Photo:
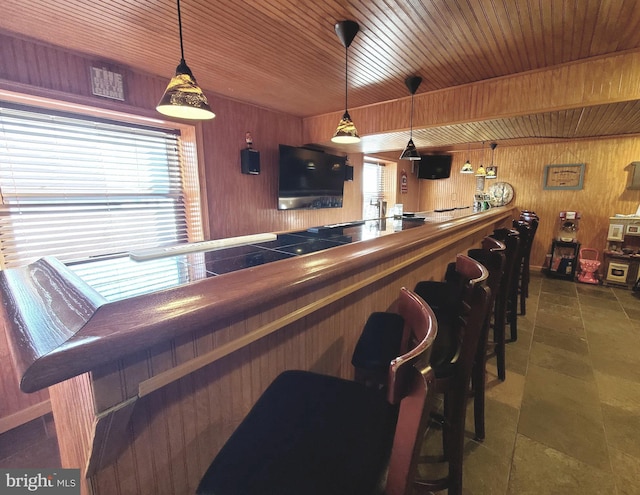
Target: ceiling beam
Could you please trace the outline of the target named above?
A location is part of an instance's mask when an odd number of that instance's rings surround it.
[[[612,55],[596,57],[539,70],[531,71],[415,95],[413,123],[414,130],[450,125],[572,109],[628,101],[640,100],[640,50],[633,50]],[[408,130],[410,97],[377,104],[348,109],[361,136],[391,133]],[[303,138],[306,143],[327,144],[341,116],[340,111],[303,119]]]

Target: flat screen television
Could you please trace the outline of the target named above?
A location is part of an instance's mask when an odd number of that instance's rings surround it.
[[[423,179],[440,179],[449,178],[450,176],[452,160],[452,155],[421,155],[421,159],[418,163],[418,178]]]
[[[334,155],[320,151],[284,145],[279,145],[279,169],[278,210],[295,209],[342,208],[345,176],[346,157]]]

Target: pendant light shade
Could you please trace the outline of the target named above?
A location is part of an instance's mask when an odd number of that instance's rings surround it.
[[[422,82],[422,78],[418,76],[411,76],[405,79],[405,83],[411,95],[410,127],[410,137],[408,143],[400,157],[401,160],[409,160],[413,161],[420,160],[421,158],[412,139],[412,123],[413,117],[414,97],[415,93]]]
[[[473,174],[474,172],[473,168],[469,160],[467,160],[463,165],[462,169],[461,167],[460,173],[467,174]]]
[[[181,58],[174,77],[170,81],[161,99],[156,108],[158,112],[171,117],[196,120],[207,120],[216,117],[209,105],[206,97],[197,83],[195,78],[186,63],[184,57],[182,29],[180,5],[180,0],[177,0],[178,19],[180,40]]]
[[[498,144],[494,142],[490,144],[490,147],[492,151],[491,160],[491,164],[488,168],[487,166],[486,174],[486,178],[489,179],[496,179],[497,177],[497,167],[494,166],[494,155],[495,149],[498,145]]]
[[[343,116],[339,123],[335,133],[331,140],[332,142],[342,144],[351,144],[359,142],[360,140],[357,130],[349,114],[346,110]]]
[[[467,158],[466,162],[463,165],[460,171],[460,173],[465,174],[473,174],[474,172],[473,168],[469,160],[469,157],[471,144],[469,143],[468,145]]]
[[[356,127],[352,121],[348,111],[348,49],[359,30],[359,25],[354,21],[346,20],[335,23],[335,31],[340,41],[345,48],[345,111],[342,118],[339,123],[335,133],[331,140],[332,142],[340,144],[349,144],[358,143],[360,140]]]
[[[421,158],[416,148],[412,139],[410,138],[407,145],[399,158],[403,160],[407,160],[416,161],[421,159]]]

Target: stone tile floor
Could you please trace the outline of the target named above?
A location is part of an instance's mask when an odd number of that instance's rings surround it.
[[[485,441],[480,443],[473,440],[472,402],[467,413],[463,490],[466,495],[587,495],[592,494],[625,495],[640,494],[640,300],[639,295],[625,289],[588,285],[536,275],[532,277],[525,316],[518,317],[518,340],[507,344],[507,377],[505,382],[498,381],[494,358],[488,362],[488,374],[486,420],[487,432]],[[431,453],[434,443],[439,447],[439,431],[429,430],[424,448]]]
[[[56,468],[61,467],[54,422],[51,413],[8,431],[0,435],[0,468]]]
[[[640,299],[633,292],[623,289],[586,285],[534,275],[531,282],[526,315],[518,318],[518,340],[507,345],[507,378],[505,382],[498,381],[493,359],[489,361],[486,412],[487,439],[481,443],[473,441],[472,403],[468,411],[463,488],[465,495],[601,495],[640,495]],[[57,467],[59,463],[53,421],[49,415],[0,436],[0,467]],[[424,444],[438,443],[437,432],[430,432]]]

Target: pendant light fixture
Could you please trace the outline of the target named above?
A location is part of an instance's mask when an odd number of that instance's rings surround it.
[[[491,158],[491,165],[487,167],[486,172],[486,178],[489,179],[496,179],[497,177],[497,168],[494,164],[494,155],[495,149],[498,145],[497,143],[493,142],[489,145],[492,151]]]
[[[484,146],[485,142],[483,140],[482,145],[482,158],[479,166],[475,173],[476,177],[484,177],[486,176],[486,172],[484,166],[483,168],[484,154]]]
[[[345,111],[343,116],[339,123],[335,133],[331,140],[332,142],[342,144],[349,144],[358,143],[360,139],[356,128],[352,121],[348,111],[348,49],[359,30],[359,26],[357,22],[349,20],[345,20],[335,24],[335,31],[340,41],[345,48]]]
[[[409,160],[413,161],[420,160],[421,158],[412,140],[412,126],[414,102],[414,96],[422,81],[422,78],[418,76],[411,76],[405,79],[405,83],[411,95],[410,127],[410,138],[406,147],[399,158],[402,160]]]
[[[180,0],[177,0],[178,21],[179,27],[181,58],[179,65],[177,66],[175,75],[169,83],[161,99],[156,108],[158,112],[171,117],[196,120],[207,120],[215,117],[202,90],[197,84],[195,78],[186,63],[184,57],[182,27],[180,5]]]
[[[467,159],[465,163],[463,165],[460,171],[460,173],[467,174],[472,174],[475,172],[474,171],[469,159],[471,143],[468,143]]]

